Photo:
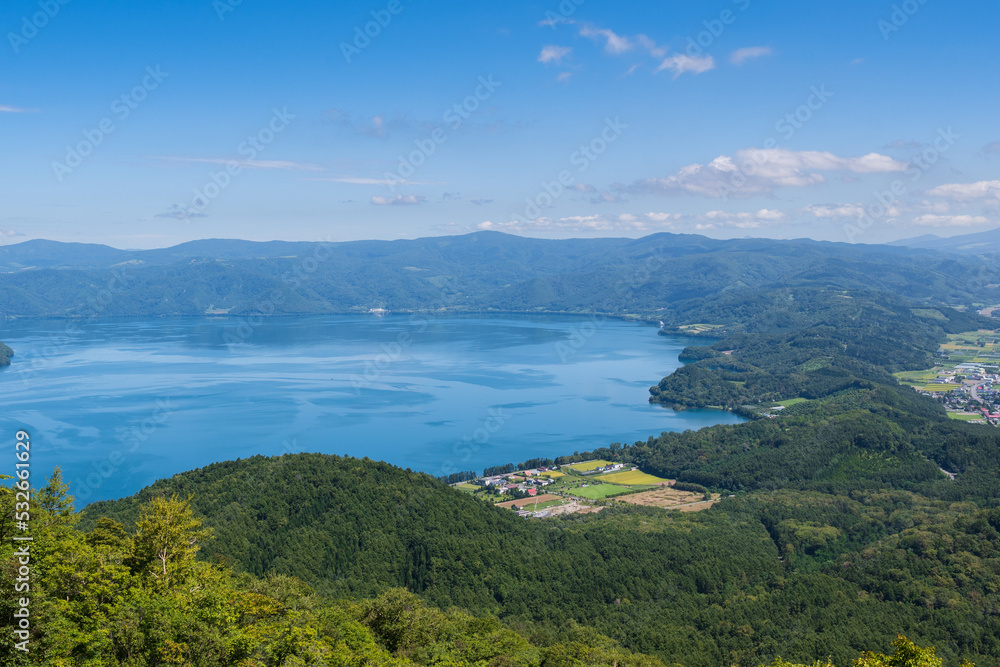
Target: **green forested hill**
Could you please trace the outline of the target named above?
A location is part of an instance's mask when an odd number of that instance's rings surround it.
[[[217,533],[205,552],[257,575],[274,572],[299,575],[333,598],[374,595],[391,587],[406,586],[435,604],[488,612],[549,641],[562,640],[569,620],[589,625],[637,650],[657,655],[666,662],[688,665],[759,664],[780,656],[807,662],[824,655],[843,665],[865,647],[887,648],[897,631],[936,646],[945,658],[970,657],[989,667],[1000,653],[1000,620],[996,615],[1000,577],[1000,514],[970,502],[958,505],[905,491],[862,490],[865,484],[795,491],[761,492],[726,500],[708,512],[686,516],[649,508],[610,508],[598,515],[551,522],[527,522],[428,478],[371,461],[315,455],[292,455],[218,464],[157,483],[134,498],[90,505],[84,513],[85,526],[104,516],[130,522],[146,500],[175,493],[194,493],[193,507]],[[845,463],[864,475],[867,458],[854,465],[845,451]],[[925,469],[915,477],[933,478]]]
[[[745,290],[781,286],[810,286],[879,290],[922,301],[967,305],[980,299],[1000,301],[1000,272],[994,264],[976,257],[960,258],[907,248],[761,239],[715,240],[693,235],[657,234],[640,239],[541,240],[485,232],[461,236],[386,242],[300,243],[207,240],[159,250],[124,251],[98,246],[33,241],[0,250],[0,317],[59,317],[195,315],[220,310],[236,314],[363,312],[375,307],[393,310],[501,310],[662,314],[674,306],[735,292],[742,303]]]

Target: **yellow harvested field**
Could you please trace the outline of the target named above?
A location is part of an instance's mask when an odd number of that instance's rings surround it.
[[[557,479],[566,475],[564,473],[556,471],[547,471],[549,472],[539,473],[539,476],[548,478],[553,479]]]
[[[633,471],[627,471],[598,476],[597,479],[611,483],[627,485],[650,485],[670,483],[672,480],[661,478],[637,470]]]
[[[572,469],[581,472],[585,472],[597,469],[595,468],[606,466],[611,464],[611,462],[602,460],[598,460],[594,461],[590,461],[581,463],[563,465],[562,467]]]

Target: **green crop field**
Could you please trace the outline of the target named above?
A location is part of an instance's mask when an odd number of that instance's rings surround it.
[[[983,419],[981,415],[973,415],[963,414],[952,412],[948,412],[948,417],[955,420],[966,421],[981,420]]]
[[[615,484],[600,484],[589,486],[585,488],[577,488],[572,490],[571,493],[578,496],[590,499],[601,499],[621,493],[630,490],[627,487]]]
[[[787,407],[801,403],[808,402],[810,399],[800,398],[794,398],[776,402],[775,405]]]

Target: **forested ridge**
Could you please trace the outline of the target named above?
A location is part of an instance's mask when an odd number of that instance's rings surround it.
[[[371,308],[456,312],[589,312],[660,315],[680,305],[735,292],[742,303],[743,291],[782,285],[874,289],[923,302],[965,303],[982,297],[1000,303],[1000,271],[994,262],[976,256],[957,258],[926,250],[794,240],[749,239],[715,240],[695,235],[659,233],[638,239],[617,238],[554,240],[522,238],[490,231],[459,236],[393,241],[362,241],[343,243],[260,243],[210,239],[157,250],[127,251],[101,246],[34,241],[0,248],[0,317],[60,317],[185,316],[224,312],[234,315],[368,312]]]
[[[610,503],[600,513],[527,521],[429,477],[376,461],[311,454],[227,461],[162,480],[134,496],[71,512],[58,479],[35,496],[35,510],[53,535],[39,547],[43,602],[35,637],[51,664],[233,664],[256,665],[344,664],[611,665],[782,665],[830,660],[834,665],[935,665],[929,646],[951,667],[965,658],[985,667],[1000,666],[1000,441],[997,429],[948,420],[940,405],[897,383],[892,372],[927,367],[946,333],[993,326],[972,309],[994,295],[991,263],[940,258],[919,277],[905,266],[914,256],[873,250],[823,259],[820,265],[776,268],[768,244],[717,247],[686,236],[673,254],[702,268],[687,282],[674,280],[675,264],[659,264],[624,293],[606,283],[634,269],[631,259],[565,280],[534,278],[505,289],[513,309],[580,298],[597,280],[607,289],[591,294],[588,308],[661,317],[665,332],[715,336],[683,352],[687,364],[649,390],[651,399],[679,409],[714,406],[746,414],[748,423],[657,436],[566,455],[558,463],[597,458],[633,463],[643,470],[724,495],[710,510],[692,514]],[[166,586],[149,538],[167,520],[181,526],[178,575]],[[753,251],[760,261],[729,266],[721,289],[713,273],[725,262]],[[755,408],[782,399],[805,399],[768,418]],[[812,261],[827,250],[796,245]],[[896,652],[892,659],[862,652]],[[694,296],[671,302],[684,289]]]

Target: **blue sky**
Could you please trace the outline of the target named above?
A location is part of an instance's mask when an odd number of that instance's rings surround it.
[[[717,238],[754,236],[876,243],[930,233],[946,236],[992,229],[1000,223],[1000,148],[997,23],[1000,6],[964,0],[803,2],[750,0],[600,2],[596,0],[467,2],[406,0],[265,3],[260,0],[179,0],[151,3],[89,0],[10,0],[0,13],[0,131],[2,135],[0,243],[42,238],[148,249],[208,237],[302,240],[394,239],[494,230],[538,237],[634,236],[661,231],[700,233]]]

